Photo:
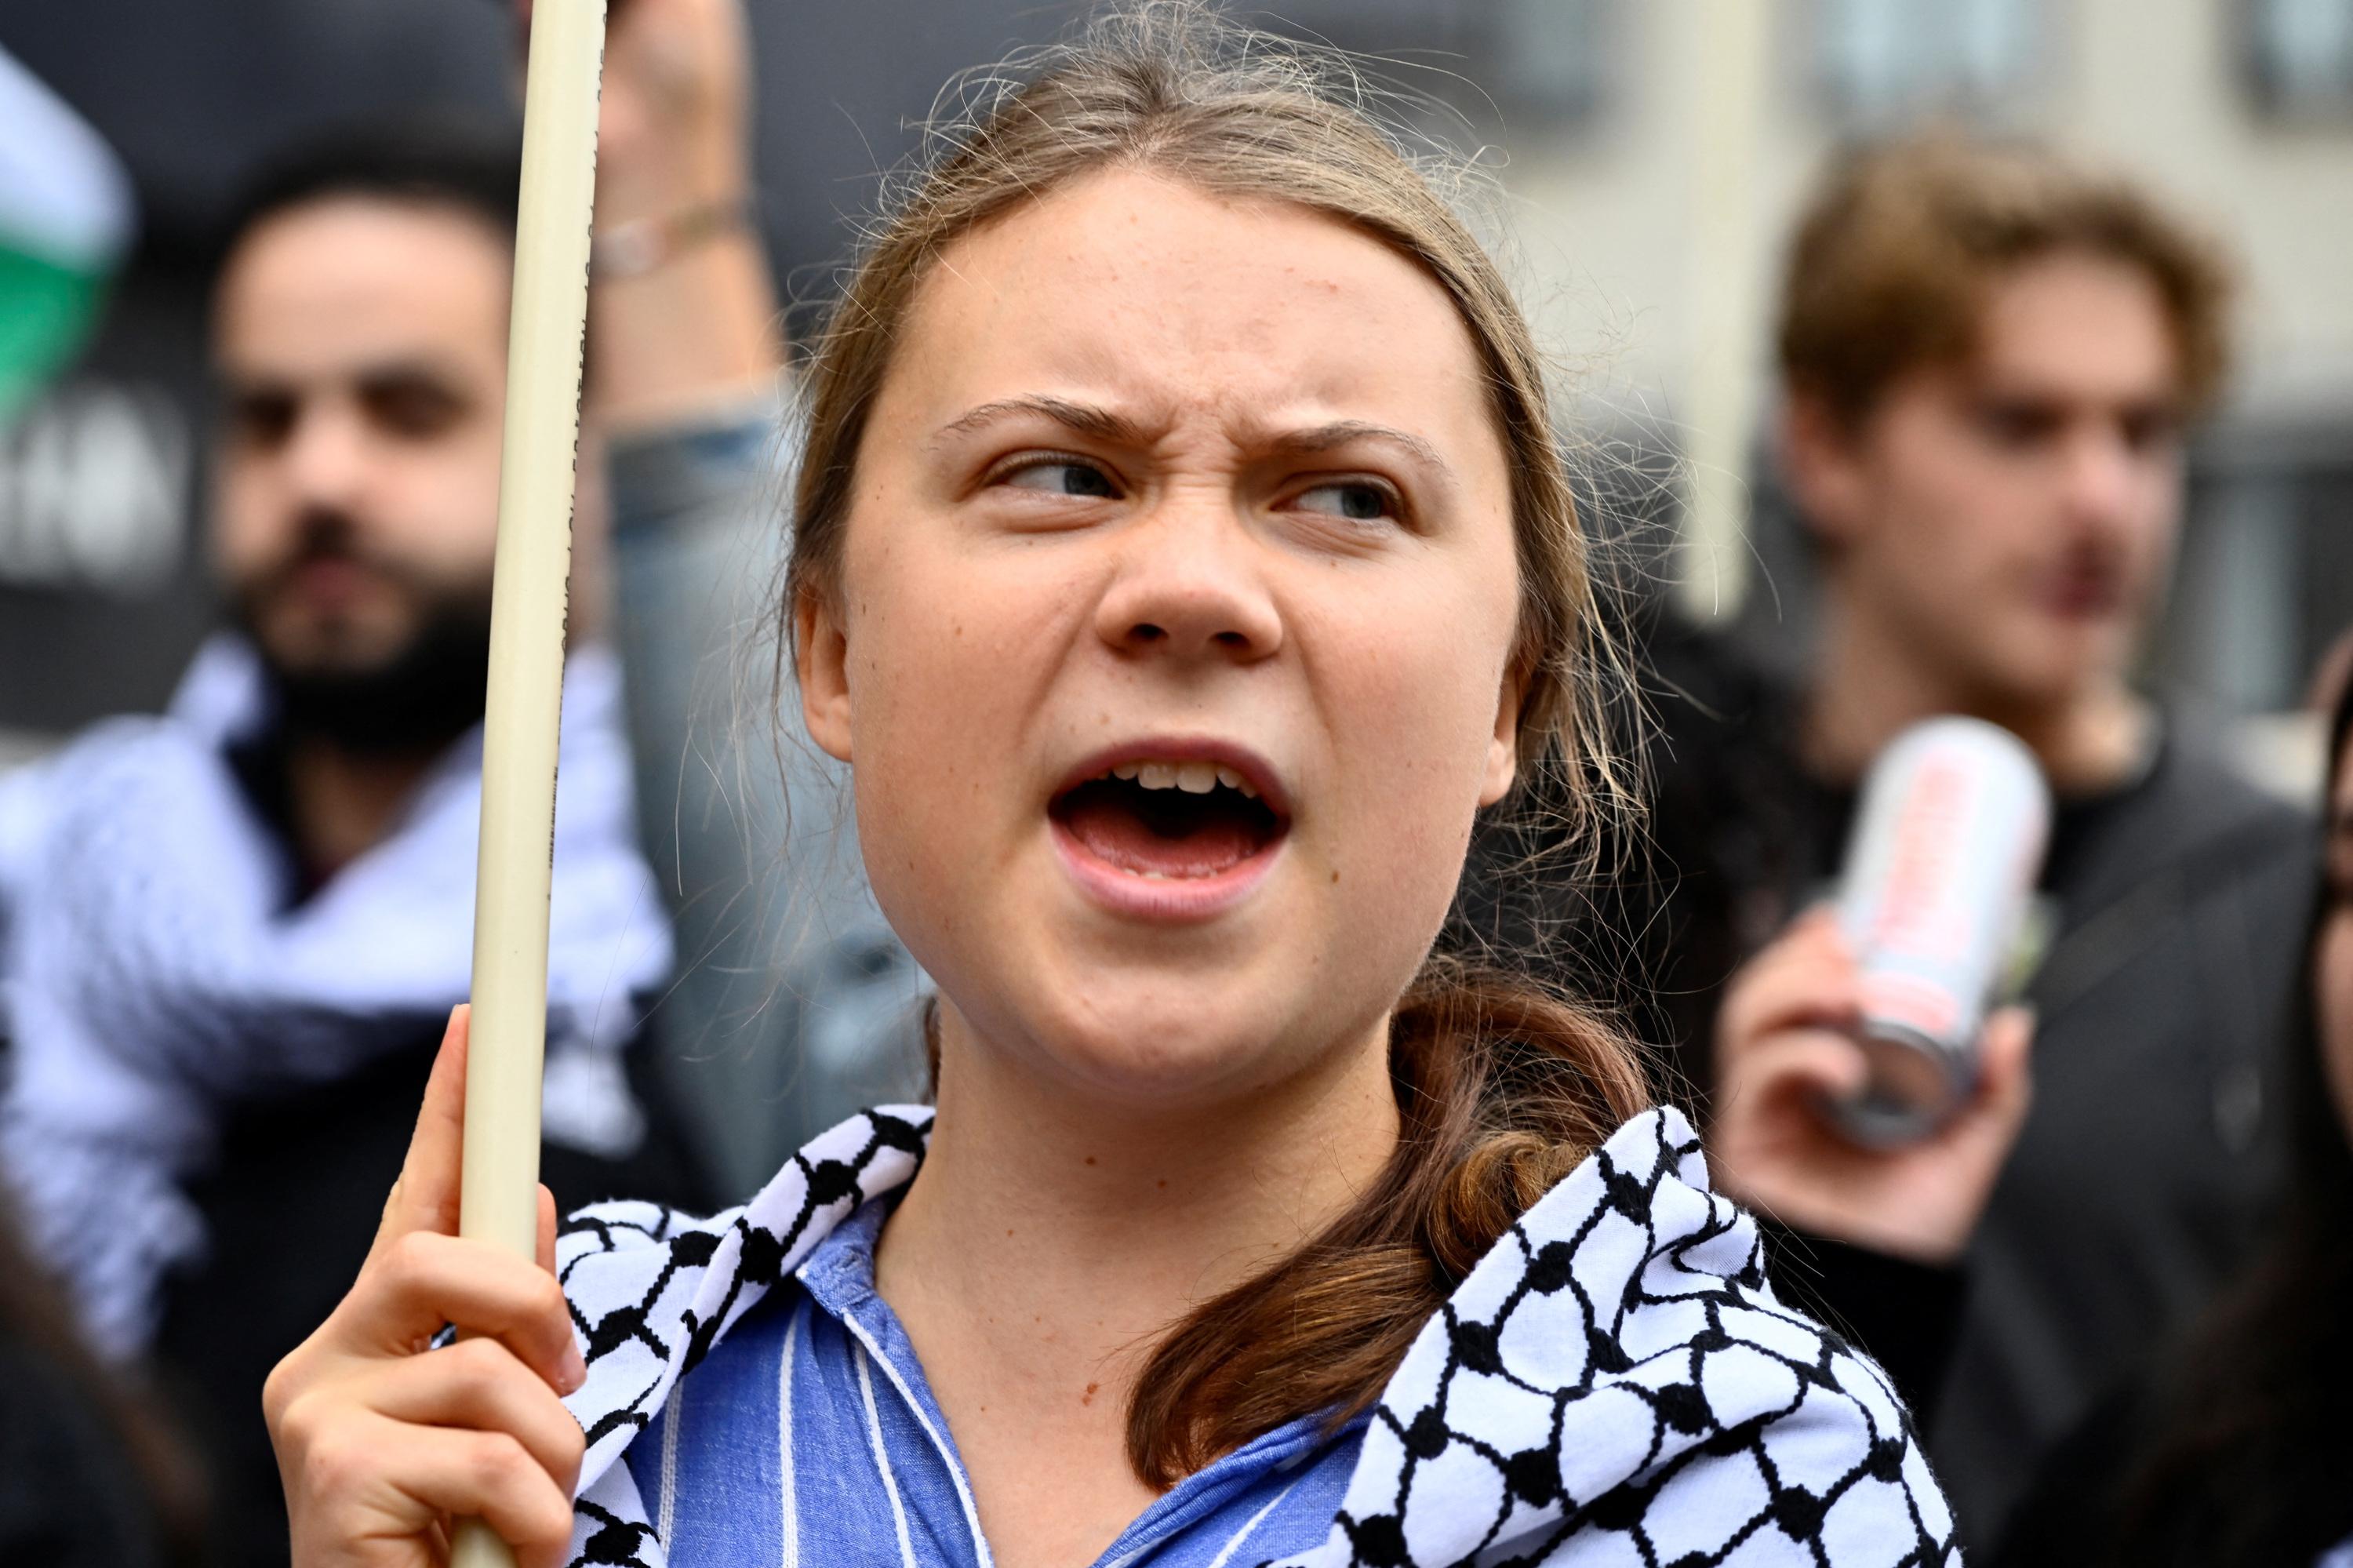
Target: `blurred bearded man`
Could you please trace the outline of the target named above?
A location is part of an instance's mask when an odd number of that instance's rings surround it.
[[[272,1467],[255,1404],[263,1374],[347,1286],[406,1138],[406,1124],[449,1012],[469,991],[483,703],[501,440],[517,151],[504,133],[370,132],[311,150],[265,182],[233,225],[214,301],[213,347],[221,397],[209,537],[230,626],[202,649],[164,716],[111,720],[0,789],[0,890],[10,1072],[0,1150],[33,1241],[67,1286],[84,1330],[111,1358],[155,1363],[214,1469],[224,1536],[264,1560],[285,1550]],[[671,958],[659,895],[638,846],[617,667],[608,651],[586,643],[567,660],[554,865],[543,1174],[566,1207],[647,1181],[697,1198],[636,1039]]]
[[[444,201],[402,192],[427,187],[391,155],[377,154],[375,195],[321,170],[284,179],[245,226],[221,275],[214,337],[225,407],[217,460],[213,553],[235,614],[277,711],[268,757],[251,758],[247,770],[273,797],[306,879],[322,884],[382,835],[386,813],[482,715],[503,390],[506,238],[488,218],[507,181],[449,158]],[[483,212],[455,204],[471,172],[480,183]]]

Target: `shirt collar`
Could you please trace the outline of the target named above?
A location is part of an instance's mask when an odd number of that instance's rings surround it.
[[[796,1275],[816,1306],[847,1322],[870,1304],[879,1300],[875,1284],[875,1256],[881,1232],[894,1205],[895,1192],[870,1198],[841,1221],[818,1243]]]

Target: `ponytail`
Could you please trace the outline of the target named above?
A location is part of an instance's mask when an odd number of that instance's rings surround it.
[[[1521,1215],[1650,1099],[1636,1047],[1598,1016],[1521,979],[1434,956],[1399,1003],[1391,1030],[1391,1068],[1401,1119],[1399,1144],[1376,1180],[1348,1210],[1287,1258],[1197,1308],[1161,1341],[1142,1373],[1128,1414],[1127,1449],[1132,1467],[1146,1484],[1164,1489],[1253,1439],[1302,1416],[1322,1414],[1335,1429],[1372,1405],[1426,1321]]]

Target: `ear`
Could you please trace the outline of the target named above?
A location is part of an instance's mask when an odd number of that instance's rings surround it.
[[[804,722],[810,737],[828,754],[844,763],[851,761],[851,700],[848,673],[847,635],[837,612],[825,595],[804,591],[794,605],[795,655],[799,679]]]
[[[1494,805],[1508,794],[1516,778],[1520,717],[1525,695],[1525,673],[1514,663],[1503,679],[1479,803],[1482,808]]]
[[[1821,545],[1832,548],[1850,541],[1866,524],[1873,509],[1867,504],[1864,451],[1867,436],[1817,395],[1793,389],[1785,397],[1778,427],[1782,471],[1805,526]]]

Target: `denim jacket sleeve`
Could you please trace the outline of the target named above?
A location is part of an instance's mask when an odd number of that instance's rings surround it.
[[[614,441],[609,451],[616,637],[624,663],[643,839],[676,921],[680,978],[653,1019],[688,1107],[714,1139],[712,1165],[745,1191],[804,1140],[862,1106],[908,1095],[922,1059],[915,999],[923,979],[874,906],[858,852],[844,770],[810,743],[777,637],[791,477],[785,420],[772,404],[761,403]]]

